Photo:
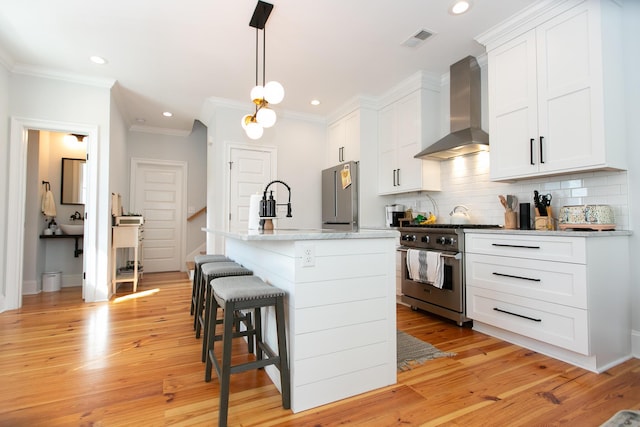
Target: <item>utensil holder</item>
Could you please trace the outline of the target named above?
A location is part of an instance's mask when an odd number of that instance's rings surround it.
[[[534,222],[534,227],[536,230],[547,231],[552,231],[555,229],[554,224],[554,218],[550,215],[549,216],[536,216]],[[548,211],[549,214],[552,212]]]
[[[505,212],[504,219],[504,228],[507,229],[516,229],[517,227],[517,214],[515,211],[509,210]]]

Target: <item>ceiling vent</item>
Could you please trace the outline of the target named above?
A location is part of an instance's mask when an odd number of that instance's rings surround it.
[[[434,33],[424,29],[421,29],[416,33],[403,42],[402,45],[408,47],[415,47],[419,45],[432,36]]]

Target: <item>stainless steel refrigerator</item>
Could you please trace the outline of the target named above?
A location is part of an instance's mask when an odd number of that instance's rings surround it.
[[[322,171],[322,227],[326,229],[330,229],[350,231],[358,231],[358,162],[351,161],[326,169]]]

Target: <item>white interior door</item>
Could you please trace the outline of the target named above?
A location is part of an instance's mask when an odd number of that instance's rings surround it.
[[[142,257],[142,263],[145,272],[184,271],[184,260],[186,244],[184,237],[186,184],[186,177],[187,171],[185,162],[168,162],[152,160],[132,159],[132,188],[131,193],[132,209],[133,213],[141,213],[144,217],[144,235]]]
[[[258,147],[230,146],[229,153],[230,176],[229,181],[229,230],[244,230],[248,229],[249,205],[250,195],[258,193],[262,194],[266,185],[270,182],[275,174],[275,149],[267,147]]]

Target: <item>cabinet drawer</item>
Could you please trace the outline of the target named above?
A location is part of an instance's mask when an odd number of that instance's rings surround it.
[[[494,234],[476,234],[470,233],[465,235],[465,253],[474,253],[551,261],[577,263],[586,263],[586,247],[584,238],[576,237],[549,236],[539,235],[516,235]]]
[[[580,264],[563,263],[475,254],[466,254],[465,268],[466,280],[467,285],[520,296],[574,307],[587,310],[587,291],[586,286],[587,280],[586,265]]]
[[[544,342],[589,356],[588,322],[586,310],[505,294],[490,290],[467,286],[467,316],[472,319]]]

